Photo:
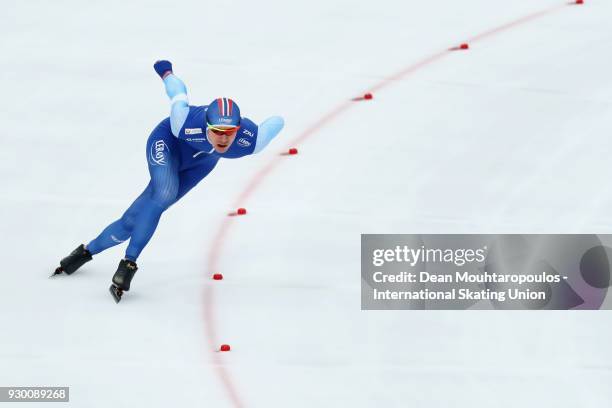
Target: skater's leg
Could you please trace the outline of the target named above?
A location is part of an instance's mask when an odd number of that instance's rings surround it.
[[[184,170],[179,173],[179,188],[177,196],[177,201],[180,199],[212,171],[218,162],[218,158],[212,157],[204,160],[195,167]]]
[[[127,240],[131,235],[135,220],[140,210],[144,205],[146,196],[150,194],[151,189],[150,184],[130,206],[125,212],[122,217],[109,225],[93,240],[86,247],[92,255],[99,253],[109,248],[119,244]]]
[[[162,213],[176,201],[179,188],[179,175],[180,157],[177,144],[172,134],[159,138],[154,134],[149,138],[147,151],[156,153],[149,158],[149,170],[151,177],[150,192],[144,195],[142,204],[134,218],[130,241],[127,249],[125,258],[135,262],[138,257],[151,238],[158,224]]]
[[[128,240],[132,235],[134,226],[141,210],[152,205],[148,199],[154,196],[151,181],[146,189],[142,193],[130,206],[125,212],[122,217],[109,225],[93,240],[85,247],[94,255]],[[170,203],[177,201],[181,198],[211,172],[218,160],[207,160],[196,167],[183,171],[179,172],[179,186],[176,199]],[[147,232],[139,230],[142,235],[135,242],[139,247],[144,248],[143,237],[148,242],[159,220],[159,216],[153,215],[149,212],[149,216],[158,221],[148,222],[149,227]],[[131,256],[138,255],[132,252]],[[156,190],[163,191],[163,188]]]
[[[150,195],[145,197],[145,204],[132,222],[135,226],[131,232],[131,238],[126,253],[126,259],[135,261],[152,236],[157,226],[162,213],[173,204],[181,198],[211,172],[219,158],[211,158],[203,161],[195,167],[179,172],[178,153],[169,158],[167,165],[155,165],[150,163],[149,167],[152,179],[150,185],[151,190]]]

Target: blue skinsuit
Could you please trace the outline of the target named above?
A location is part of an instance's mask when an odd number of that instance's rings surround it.
[[[241,118],[241,126],[232,144],[225,153],[216,152],[206,136],[206,106],[189,106],[185,86],[179,78],[172,74],[164,78],[166,91],[171,101],[171,115],[158,124],[147,140],[146,153],[151,180],[145,189],[118,220],[108,226],[86,246],[92,255],[130,239],[125,258],[135,261],[151,238],[157,226],[162,213],[181,198],[211,172],[220,158],[235,159],[261,151],[280,131],[284,125],[283,119],[277,116],[269,118],[258,126],[248,118]]]

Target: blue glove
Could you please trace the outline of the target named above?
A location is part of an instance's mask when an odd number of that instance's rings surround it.
[[[158,75],[163,79],[164,75],[168,72],[172,73],[172,64],[170,61],[164,60],[159,60],[154,63],[154,68]]]

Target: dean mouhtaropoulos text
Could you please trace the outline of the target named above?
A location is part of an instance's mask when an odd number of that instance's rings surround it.
[[[556,274],[551,274],[544,272],[533,274],[504,274],[484,272],[480,273],[474,273],[457,271],[453,274],[436,274],[424,271],[418,272],[404,272],[389,274],[379,271],[377,271],[372,274],[373,281],[377,283],[513,283],[517,284],[534,283],[557,283],[566,278]]]

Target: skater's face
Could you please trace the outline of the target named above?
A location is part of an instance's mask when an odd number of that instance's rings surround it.
[[[223,153],[227,151],[233,142],[236,136],[239,127],[215,127],[209,126],[207,130],[207,134],[209,142],[213,145],[214,149],[219,153]]]

